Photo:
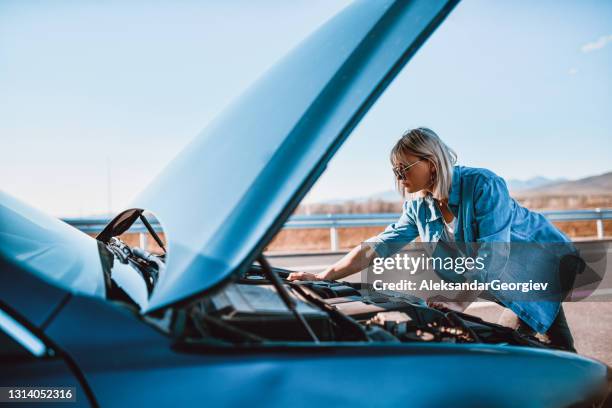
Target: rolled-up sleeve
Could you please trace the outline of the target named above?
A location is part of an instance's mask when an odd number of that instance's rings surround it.
[[[400,251],[406,245],[414,240],[419,234],[417,226],[410,206],[410,202],[407,201],[403,203],[402,213],[397,222],[388,225],[385,230],[376,236],[369,238],[365,243],[373,248],[380,257],[386,257],[391,256]]]

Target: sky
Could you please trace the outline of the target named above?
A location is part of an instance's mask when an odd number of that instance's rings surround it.
[[[0,1],[0,189],[55,216],[84,216],[129,208],[129,203],[210,120],[294,46],[350,2],[346,0],[175,2],[113,1],[69,1],[32,2]],[[381,96],[330,163],[326,171],[305,199],[310,202],[365,196],[394,188],[387,153],[406,129],[425,125],[435,130],[445,142],[457,152],[462,165],[485,167],[508,179],[526,179],[537,176],[575,179],[612,170],[612,78],[612,1],[511,1],[468,0],[461,2]]]

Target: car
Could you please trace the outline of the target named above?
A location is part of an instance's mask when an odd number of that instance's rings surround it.
[[[53,401],[69,400],[78,406],[300,406],[327,405],[358,407],[387,406],[599,406],[608,404],[612,375],[605,363],[551,348],[535,339],[466,314],[429,308],[421,299],[394,292],[373,293],[359,284],[332,281],[288,282],[288,271],[270,266],[262,252],[324,170],[327,163],[382,92],[456,5],[455,0],[357,1],[326,23],[263,76],[190,143],[136,199],[133,206],[117,215],[95,239],[4,193],[0,194],[0,342],[0,386],[5,387],[1,401],[32,401],[46,394],[30,392],[32,387],[65,392]],[[159,246],[159,254],[128,244],[120,237],[137,223],[145,227]],[[166,243],[151,226],[154,217],[164,229]]]

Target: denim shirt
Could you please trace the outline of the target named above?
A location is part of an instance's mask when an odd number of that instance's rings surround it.
[[[449,194],[448,207],[457,219],[454,236],[457,242],[485,244],[522,242],[551,243],[566,243],[571,241],[542,215],[531,211],[523,207],[512,198],[503,179],[487,169],[455,166],[453,170],[451,188]],[[444,236],[444,219],[432,197],[427,196],[404,202],[402,214],[397,222],[390,225],[381,233],[371,240],[378,255],[382,257],[390,256],[401,250],[402,246],[420,237],[422,242],[437,242]],[[535,330],[541,333],[546,332],[556,317],[560,306],[560,301],[529,301],[511,300],[500,298],[499,294],[493,294],[499,301],[512,310],[524,321]],[[527,281],[534,276],[525,276],[525,269],[515,264],[513,270],[504,272],[518,281]],[[557,273],[556,265],[552,265],[550,273]],[[529,263],[530,259],[524,259],[524,263]],[[542,268],[544,274],[549,268]],[[494,250],[492,254],[483,254],[496,256]]]

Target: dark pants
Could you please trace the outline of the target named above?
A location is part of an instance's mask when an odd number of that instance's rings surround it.
[[[576,352],[574,345],[574,341],[564,313],[563,307],[561,304],[558,314],[546,333],[542,334],[535,331],[528,324],[524,322],[512,311],[506,308],[500,317],[498,323],[505,326],[513,328],[522,334],[531,335],[536,337],[540,340],[553,346],[567,351]],[[564,292],[563,300],[571,291],[577,274],[582,273],[585,267],[585,262],[581,257],[572,254],[563,256],[560,260],[559,271],[560,284]],[[493,300],[500,304],[497,300]]]
[[[545,334],[536,333],[529,325],[524,322],[510,309],[505,309],[498,321],[499,324],[512,328],[523,334],[536,336],[540,340],[554,347],[566,350],[567,351],[576,352],[574,345],[574,341],[564,313],[563,306],[561,306],[555,319],[549,329]]]

